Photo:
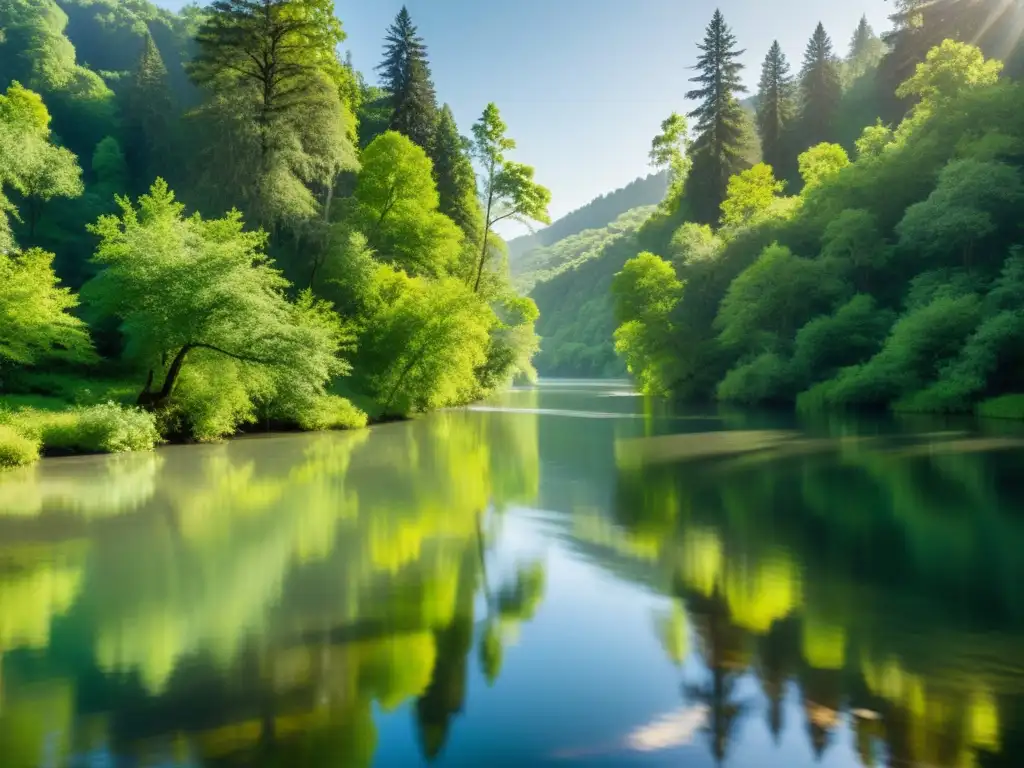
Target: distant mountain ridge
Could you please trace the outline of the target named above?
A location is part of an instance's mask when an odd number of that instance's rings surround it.
[[[638,178],[624,187],[596,198],[584,206],[557,220],[549,226],[535,233],[514,238],[508,242],[508,259],[515,272],[515,263],[525,254],[535,249],[550,246],[559,241],[587,230],[601,229],[609,225],[626,212],[636,208],[658,204],[663,200],[668,188],[668,173],[663,171]]]

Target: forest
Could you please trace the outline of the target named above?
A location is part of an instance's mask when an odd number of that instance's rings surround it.
[[[1021,228],[1024,104],[1018,79],[1024,70],[1024,50],[1019,42],[1021,4],[969,0],[895,3],[892,29],[880,37],[862,20],[841,59],[824,27],[816,28],[796,73],[778,44],[768,50],[753,97],[763,161],[752,164],[741,157],[745,87],[739,62],[740,44],[718,12],[704,34],[689,96],[698,105],[689,115],[671,115],[652,144],[651,163],[673,171],[669,196],[628,242],[613,243],[600,256],[532,290],[543,317],[555,306],[567,324],[542,332],[541,374],[590,375],[613,373],[612,344],[644,390],[686,399],[823,408],[878,408],[937,413],[977,411],[992,416],[1023,416],[1020,380],[1024,371]],[[605,303],[594,294],[609,285],[614,297]]]
[[[405,7],[387,30],[375,86],[341,52],[346,35],[331,0],[221,0],[171,13],[143,0],[12,0],[0,9],[0,467],[29,463],[43,454],[144,450],[161,441],[215,441],[252,428],[314,430],[351,427],[472,401],[518,377],[532,377],[537,306],[517,294],[508,275],[505,245],[493,229],[502,220],[548,223],[549,191],[534,179],[534,168],[515,160],[515,144],[495,104],[488,104],[466,137],[434,88],[426,44]]]

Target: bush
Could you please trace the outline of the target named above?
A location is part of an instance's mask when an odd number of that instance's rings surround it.
[[[958,297],[940,296],[927,305],[907,312],[895,325],[882,350],[866,363],[845,368],[832,380],[825,396],[826,404],[834,406],[853,405],[888,405],[902,396],[926,385],[937,378],[944,363],[957,355],[978,324],[980,301],[975,294]]]
[[[988,418],[1011,419],[1024,419],[1024,394],[1009,394],[984,401],[977,406],[977,414],[982,417]]]
[[[297,418],[298,425],[302,430],[311,431],[348,429],[357,429],[367,426],[367,414],[362,411],[345,398],[335,395],[325,395],[317,399],[314,406],[303,411]]]
[[[0,424],[0,469],[12,468],[32,463],[39,459],[39,442],[26,436],[13,427],[7,424]]]
[[[160,415],[162,434],[182,438],[190,438],[200,442],[215,442],[235,434],[241,425],[256,423],[257,416],[254,400],[262,399],[272,391],[272,383],[265,373],[235,361],[214,359],[207,355],[198,354],[191,365],[182,372],[169,405]]]
[[[797,381],[791,363],[775,353],[768,352],[730,370],[717,388],[718,400],[750,404],[792,401]]]
[[[153,416],[140,409],[121,406],[111,402],[86,408],[78,408],[60,412],[48,412],[26,409],[11,415],[10,424],[26,437],[40,442],[46,452],[71,453],[115,453],[152,450],[160,440]]]

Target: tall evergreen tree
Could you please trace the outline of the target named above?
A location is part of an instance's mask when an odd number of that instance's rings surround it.
[[[865,74],[879,63],[885,51],[885,46],[869,23],[866,16],[862,16],[859,23],[852,36],[847,57],[843,69],[844,81],[848,85]]]
[[[437,107],[436,96],[423,39],[418,35],[407,8],[403,6],[387,33],[384,59],[377,69],[381,72],[385,90],[389,93],[392,112],[389,128],[405,135],[430,153],[437,120]]]
[[[774,168],[777,178],[783,178],[789,175],[794,162],[790,132],[796,111],[795,90],[788,61],[777,39],[772,45],[763,64],[757,99],[757,128],[761,140],[763,161]]]
[[[459,134],[453,113],[447,103],[440,111],[434,143],[433,161],[439,199],[439,210],[453,220],[465,234],[468,240],[475,244],[480,242],[483,218],[477,195],[476,177],[469,155],[469,142]]]
[[[700,73],[689,81],[700,86],[686,94],[688,99],[700,100],[700,105],[688,115],[697,119],[695,139],[692,146],[693,166],[687,182],[686,197],[693,217],[701,223],[712,223],[717,220],[721,204],[725,198],[729,178],[744,166],[745,135],[744,130],[745,116],[736,94],[747,92],[738,75],[743,67],[737,60],[745,51],[736,49],[736,38],[717,9],[706,31],[704,41],[697,46],[701,52],[695,68]]]
[[[132,184],[136,192],[146,191],[158,175],[173,179],[174,107],[168,80],[168,73],[159,50],[151,35],[147,34],[143,50],[124,99],[125,145],[125,156],[133,177]]]
[[[824,142],[835,140],[836,114],[841,100],[842,92],[838,63],[834,54],[832,42],[820,21],[807,45],[800,77],[801,103],[800,129],[801,142],[805,148]]]

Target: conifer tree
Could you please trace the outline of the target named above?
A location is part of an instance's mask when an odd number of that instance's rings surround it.
[[[774,169],[777,177],[782,178],[789,174],[793,161],[790,131],[796,111],[795,90],[788,61],[777,40],[772,45],[763,64],[757,100],[757,125],[762,147],[763,160]]]
[[[381,72],[384,86],[390,97],[391,117],[388,128],[405,135],[429,153],[431,149],[437,118],[436,95],[427,58],[427,50],[422,37],[418,35],[407,9],[404,5],[387,32],[384,61],[376,68]]]
[[[745,51],[736,49],[736,39],[720,11],[716,10],[702,43],[698,44],[701,54],[695,67],[699,74],[689,80],[700,86],[686,94],[688,99],[700,100],[700,105],[688,115],[697,119],[695,139],[692,146],[693,166],[687,184],[686,197],[694,218],[700,223],[712,223],[717,220],[721,204],[725,198],[729,178],[743,167],[745,114],[735,94],[747,92],[738,75],[743,67],[737,60]]]
[[[834,54],[832,42],[820,21],[807,45],[800,77],[801,103],[801,144],[805,147],[814,146],[823,142],[832,142],[835,138],[835,120],[842,93],[838,63]]]
[[[173,168],[173,158],[168,156],[173,152],[173,102],[168,81],[168,73],[161,55],[151,35],[146,34],[143,50],[125,96],[125,156],[133,177],[133,186],[138,190],[148,189],[157,176],[165,173],[164,168]]]
[[[862,16],[859,23],[852,36],[846,61],[843,69],[844,81],[848,85],[866,73],[878,64],[884,54],[885,46],[869,23],[866,16]]]
[[[435,179],[439,196],[439,211],[453,220],[465,234],[469,242],[476,243],[480,242],[483,219],[477,195],[475,173],[468,152],[468,141],[459,134],[453,113],[447,103],[440,111],[435,138],[433,158]]]

